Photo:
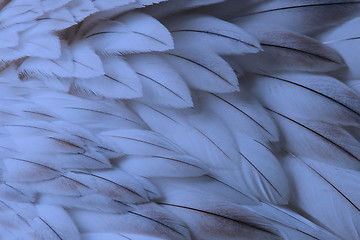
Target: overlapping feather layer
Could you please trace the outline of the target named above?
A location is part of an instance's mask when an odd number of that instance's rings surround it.
[[[233,0],[63,0],[2,0],[0,4],[0,219],[0,239],[86,240],[161,239],[360,239],[359,164],[360,156],[359,33],[357,29],[360,1],[320,0],[274,0],[270,1],[256,0],[241,1]]]

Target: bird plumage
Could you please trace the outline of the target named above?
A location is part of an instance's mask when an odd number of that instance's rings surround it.
[[[359,172],[360,149],[359,38],[357,27],[360,1],[320,0],[301,1],[225,0],[63,0],[2,0],[0,7],[0,239],[80,240],[163,239],[319,239],[360,239]]]

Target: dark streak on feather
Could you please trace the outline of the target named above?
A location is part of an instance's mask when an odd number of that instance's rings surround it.
[[[111,152],[116,153],[117,151],[110,149],[106,147],[101,146],[97,146],[97,148]]]
[[[89,38],[97,35],[106,34],[110,34],[123,33],[121,32],[96,32],[98,33],[94,33],[87,36],[84,38]]]
[[[80,155],[93,160],[102,164],[106,166],[107,165],[103,162],[95,158],[90,156],[83,153],[72,153],[69,155]]]
[[[128,240],[132,240],[132,239],[122,234],[118,233],[116,234],[118,234],[122,237]]]
[[[140,197],[145,200],[146,200],[145,198],[133,190],[124,186],[121,185],[115,182],[100,176],[90,173],[79,171],[70,171],[73,173],[78,174],[82,174],[92,176],[100,179],[113,184],[116,185],[116,186],[126,190],[127,191],[131,192],[131,193]]]
[[[156,38],[149,35],[147,35],[143,33],[135,31],[131,31],[134,33],[139,35],[144,36],[148,38],[158,42],[166,46],[168,45],[164,42]]]
[[[135,92],[137,92],[135,89],[128,85],[112,77],[107,74],[104,74],[104,76],[114,81],[123,85],[127,87]]]
[[[0,111],[0,113],[12,116],[19,117],[19,115],[12,113],[11,113],[4,111]]]
[[[91,189],[91,187],[87,186],[87,185],[76,180],[71,178],[64,175],[62,175],[60,176],[71,181],[75,182],[75,183],[80,185],[86,188]],[[54,179],[56,179],[55,177]]]
[[[55,233],[56,236],[61,240],[63,240],[57,232],[44,220],[39,216],[39,219],[51,229],[53,233]]]
[[[62,144],[63,144],[73,147],[80,149],[83,151],[84,154],[86,151],[84,148],[75,144],[65,140],[53,137],[48,137],[48,138],[56,141]]]
[[[94,68],[88,65],[86,65],[83,63],[79,62],[74,59],[73,58],[73,62],[83,66],[94,71],[99,71]]]
[[[263,202],[263,204],[268,205],[268,206],[277,210],[291,218],[294,219],[299,222],[303,224],[307,225],[307,226],[312,228],[313,227],[305,222],[301,221],[293,216],[282,210],[273,206],[273,205],[266,202]],[[300,232],[313,238],[317,240],[322,240],[308,233],[302,231],[296,228],[294,228],[295,230]],[[263,217],[271,221],[273,221],[279,224],[283,225],[287,227],[289,227],[288,225],[284,224],[281,223],[277,221],[272,218],[268,218],[264,216]]]
[[[264,43],[261,43],[262,46],[270,47],[279,48],[287,50],[294,51],[304,54],[313,56],[321,59],[327,61],[342,65],[343,63],[335,61],[331,59],[324,56],[323,56],[313,53],[298,49],[290,47],[277,45]]]
[[[55,131],[39,127],[26,125],[16,124],[7,124],[5,125],[1,125],[3,126],[16,127],[20,127],[31,128],[41,130],[50,132],[54,133],[58,133]]]
[[[272,218],[267,217],[263,216],[262,216],[263,218],[268,220],[272,222],[274,222],[278,224],[287,227],[285,228],[289,228],[294,229],[294,230],[306,235],[312,238],[318,240],[322,240],[312,235],[301,230],[297,228],[291,227],[288,226],[290,225],[287,225],[275,220]]]
[[[244,159],[260,174],[271,186],[277,193],[280,197],[283,197],[280,193],[270,181],[255,165],[246,157],[240,152],[239,152]]]
[[[167,228],[168,228],[178,234],[185,237],[183,234],[172,227],[168,225],[157,220],[147,216],[142,215],[138,213],[132,212],[134,211],[130,211],[128,212],[137,216],[142,217],[149,220],[153,221]]]
[[[357,115],[360,116],[360,113],[352,109],[348,106],[340,102],[335,99],[324,94],[315,90],[300,84],[292,82],[288,80],[281,78],[273,76],[268,75],[258,74],[260,76],[276,79],[287,83],[295,85],[310,91],[328,99],[331,101],[335,102],[335,103],[340,105],[345,108]]]
[[[14,187],[10,185],[5,182],[3,182],[3,184],[14,190],[24,196],[28,197],[25,193]]]
[[[58,170],[42,164],[28,160],[16,158],[11,158],[11,159],[19,161],[24,162],[30,163],[38,166],[43,167],[56,172],[60,172]]]
[[[242,192],[238,189],[237,189],[234,187],[224,182],[219,179],[218,180],[215,176],[207,175],[206,176],[216,181],[217,182],[218,182],[225,185],[226,186],[232,189],[246,197],[252,200],[256,200],[253,197],[246,194]]]
[[[200,167],[190,163],[185,162],[181,160],[173,158],[161,156],[155,155],[157,156],[150,156],[156,158],[160,158],[168,160],[177,162],[187,165],[204,170],[204,169]]]
[[[329,139],[312,129],[290,118],[284,115],[266,107],[264,108],[270,111],[296,124],[304,128],[318,136],[322,138],[330,143],[334,145],[340,149],[351,157],[357,160],[358,161],[360,161],[360,159],[355,156],[350,152],[341,146]]]
[[[171,56],[177,57],[186,61],[188,61],[202,68],[203,68],[212,73],[228,84],[234,87],[237,87],[235,86],[226,79],[219,74],[214,71],[211,69],[193,60],[176,54],[167,52],[165,52],[163,53]]]
[[[227,35],[221,34],[214,32],[199,30],[187,29],[183,29],[185,30],[175,30],[171,31],[171,33],[182,32],[191,32],[202,33],[207,34],[214,35],[225,38],[239,42],[243,43],[243,44],[254,48],[259,49],[258,47],[250,43],[249,43],[237,38],[231,37]]]
[[[138,139],[126,137],[120,136],[114,136],[112,135],[111,137],[119,138],[124,139],[135,141],[147,144],[160,148],[170,151],[174,151],[173,150],[160,145],[155,144],[150,142],[148,142]]]
[[[23,112],[35,114],[47,117],[51,118],[55,118],[56,117],[47,114],[33,111],[25,110],[23,110]]]
[[[255,142],[261,145],[266,149],[273,155],[276,157],[275,153],[267,146],[263,143],[259,141],[254,139]]]
[[[226,152],[222,150],[213,140],[200,130],[198,128],[194,127],[192,127],[196,130],[207,139],[214,145],[215,145],[215,147],[221,151],[228,159],[233,160],[225,153]]]
[[[261,128],[265,131],[272,136],[272,134],[263,126],[253,118],[249,115],[230,102],[213,93],[209,93],[212,95],[223,101],[231,106],[243,114],[251,120]]]
[[[157,112],[167,118],[180,125],[180,123],[175,120],[167,115],[156,109],[144,103],[142,104],[144,105],[156,112]]]
[[[91,109],[76,107],[65,107],[65,108],[78,110],[82,110],[87,111],[94,112],[106,115],[112,116],[123,119],[127,121],[131,122],[140,126],[142,126],[142,125],[132,120],[110,113],[102,111]]]
[[[348,40],[359,40],[360,39],[360,35],[359,37],[355,37],[344,39],[343,40],[343,41]]]
[[[312,170],[325,181],[333,188],[352,205],[356,210],[360,212],[360,208],[355,205],[350,199],[335,186],[328,180],[322,175],[312,167],[306,163],[306,162],[301,159],[296,157],[296,159],[300,160],[302,162],[308,167]]]
[[[148,79],[164,88],[172,93],[181,99],[185,102],[186,102],[181,96],[169,88],[155,80],[154,79],[143,74],[138,72],[135,72],[139,75],[147,79]]]
[[[266,232],[272,235],[276,235],[272,232],[267,230],[253,224],[252,224],[235,219],[215,213],[199,209],[192,208],[190,207],[173,204],[167,203],[158,203],[161,205],[169,206],[174,207],[181,208],[206,214],[212,215],[218,217],[223,218],[227,220],[236,222],[237,223],[242,224],[260,231]]]
[[[47,59],[52,62],[53,62],[53,63],[61,68],[67,72],[68,70],[64,67],[58,63],[54,60],[52,59]]]
[[[0,200],[0,204],[1,203],[11,210],[12,211],[16,213],[16,217],[17,215],[24,223],[30,227],[31,227],[30,223],[22,216],[18,213],[17,213],[15,209],[11,207],[3,201]]]

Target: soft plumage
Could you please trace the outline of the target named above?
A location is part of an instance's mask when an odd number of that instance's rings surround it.
[[[359,29],[360,1],[320,0],[299,1],[229,0],[63,0],[1,0],[0,8],[0,239],[78,240],[167,239],[280,239],[355,240],[360,238],[359,165],[360,158]]]

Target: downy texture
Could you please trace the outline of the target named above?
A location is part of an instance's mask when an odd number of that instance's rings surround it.
[[[216,240],[355,240],[360,239],[360,20],[360,0],[60,0],[0,0],[0,240],[158,240],[162,239],[179,240],[191,239]]]

